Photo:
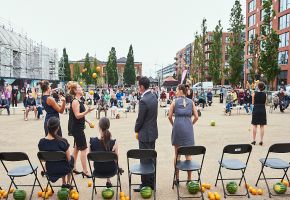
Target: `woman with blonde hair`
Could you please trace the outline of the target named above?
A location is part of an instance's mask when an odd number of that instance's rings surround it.
[[[70,109],[68,126],[69,132],[74,138],[74,158],[75,158],[74,162],[74,166],[76,169],[76,163],[79,151],[81,152],[80,155],[81,162],[83,170],[82,172],[79,172],[75,169],[74,168],[74,173],[78,174],[82,174],[84,178],[85,177],[89,178],[87,166],[86,162],[87,150],[87,144],[85,134],[84,132],[86,119],[85,118],[86,115],[91,112],[94,108],[86,108],[81,98],[83,95],[83,90],[81,86],[77,83],[75,82],[69,82],[67,85],[69,92],[73,97],[71,104],[71,108]]]
[[[175,150],[175,159],[177,155],[177,149],[181,146],[192,146],[195,144],[194,140],[194,136],[193,125],[197,122],[198,118],[198,113],[194,103],[191,99],[186,98],[187,90],[185,85],[178,85],[176,94],[177,98],[171,104],[168,117],[170,122],[173,127],[172,132],[172,136],[171,140]],[[176,175],[177,185],[179,182],[179,172],[180,171],[176,170]],[[192,180],[191,179],[192,172],[188,172],[188,181]],[[186,156],[186,160],[190,160],[191,158],[190,156]],[[173,122],[173,113],[175,118]],[[179,156],[176,160],[180,160]],[[192,118],[193,115],[193,120]]]

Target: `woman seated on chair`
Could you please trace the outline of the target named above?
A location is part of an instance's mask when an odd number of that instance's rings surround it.
[[[60,122],[58,118],[56,117],[51,117],[48,121],[47,125],[48,131],[48,135],[44,138],[42,138],[39,142],[38,147],[40,151],[60,151],[65,152],[67,160],[68,161],[50,161],[45,164],[48,177],[50,181],[55,182],[60,178],[62,178],[62,187],[68,188],[70,189],[71,187],[69,183],[71,182],[71,177],[70,173],[73,168],[74,158],[70,155],[69,146],[70,146],[66,139],[60,137],[57,133],[60,126]]]
[[[110,122],[108,118],[104,117],[99,120],[99,129],[100,137],[90,138],[90,151],[93,152],[103,151],[106,152],[113,152],[117,154],[118,157],[118,146],[115,139],[112,139],[112,136],[109,130],[110,126]],[[94,162],[94,170],[93,174],[97,173],[98,174],[116,174],[117,168],[117,164],[114,162]],[[107,179],[106,187],[111,187],[112,185],[110,179]]]
[[[118,112],[117,108],[118,104],[117,99],[115,94],[113,92],[112,97],[110,100],[111,107],[112,117],[113,118],[117,118]]]

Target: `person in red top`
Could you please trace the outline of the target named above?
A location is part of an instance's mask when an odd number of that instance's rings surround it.
[[[173,88],[171,88],[171,91],[169,93],[169,99],[172,100],[173,100],[173,99],[175,96],[175,91],[174,93]]]

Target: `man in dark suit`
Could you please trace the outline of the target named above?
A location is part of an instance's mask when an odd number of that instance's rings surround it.
[[[158,101],[156,97],[149,89],[150,82],[147,77],[141,77],[139,80],[138,88],[141,95],[141,98],[139,102],[139,108],[138,117],[136,121],[135,128],[135,132],[138,133],[139,149],[155,149],[155,142],[158,137],[157,117],[158,113]],[[145,176],[141,176],[142,183],[139,188],[135,189],[134,192],[139,192],[143,186],[150,186],[154,190],[154,179],[153,175],[147,175]],[[152,162],[152,160],[140,160],[141,163],[145,163]]]

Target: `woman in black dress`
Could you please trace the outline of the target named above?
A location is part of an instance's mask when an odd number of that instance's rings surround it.
[[[100,119],[99,124],[99,129],[100,137],[90,138],[90,150],[91,152],[98,151],[113,152],[117,154],[118,156],[118,146],[115,139],[112,139],[112,136],[109,130],[110,126],[110,122],[108,118],[104,117]],[[112,174],[116,173],[117,169],[117,166],[115,162],[95,162],[94,165],[94,173],[102,174],[106,175],[107,174]],[[110,179],[107,179],[106,187],[111,187],[112,185]]]
[[[81,162],[83,170],[83,172],[78,172],[75,168],[74,171],[77,174],[82,174],[84,178],[84,176],[89,178],[87,166],[87,157],[87,144],[85,134],[84,132],[86,119],[85,118],[86,115],[91,112],[95,108],[90,108],[86,109],[84,104],[81,100],[82,95],[83,97],[83,92],[82,88],[78,83],[74,82],[69,82],[68,85],[67,84],[70,93],[73,97],[71,104],[71,108],[70,110],[68,126],[69,130],[69,134],[71,134],[74,138],[74,156],[75,160],[74,165],[75,167],[79,151],[81,152],[80,155]]]
[[[59,98],[62,103],[60,106],[56,101],[51,95],[52,89],[51,91],[50,83],[46,80],[43,81],[41,81],[40,84],[42,92],[42,105],[46,112],[46,114],[44,124],[45,135],[49,134],[48,133],[47,124],[48,120],[52,117],[56,117],[59,118],[59,113],[63,113],[65,109],[66,102],[64,97],[60,95],[59,94]],[[60,137],[62,137],[62,133],[61,128],[60,126],[57,133]]]
[[[260,141],[259,145],[263,145],[264,130],[264,126],[267,125],[266,110],[265,106],[266,102],[266,94],[263,92],[265,88],[265,86],[263,82],[258,83],[258,87],[259,91],[254,93],[252,97],[252,105],[254,106],[252,115],[253,135],[253,142],[250,144],[254,145],[256,144],[256,140],[257,126],[260,125]]]
[[[56,182],[59,178],[62,178],[62,183],[63,183],[62,187],[71,188],[69,184],[71,180],[71,178],[70,173],[73,167],[74,160],[72,156],[70,155],[69,146],[70,146],[66,139],[62,138],[57,134],[58,130],[60,127],[60,123],[59,118],[55,117],[51,117],[47,122],[48,134],[45,138],[42,138],[39,142],[38,147],[40,151],[60,151],[65,152],[68,162],[66,161],[56,161],[58,162],[50,161],[45,163],[47,175],[52,182]]]

